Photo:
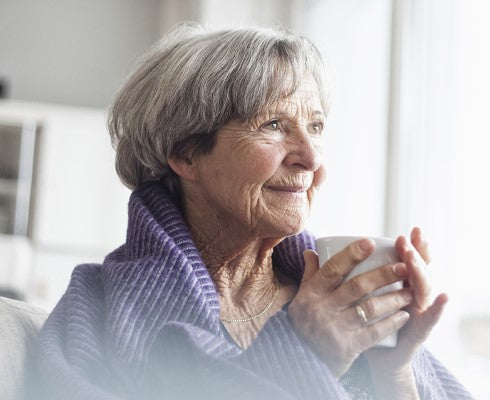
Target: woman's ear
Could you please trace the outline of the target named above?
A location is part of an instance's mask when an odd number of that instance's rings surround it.
[[[178,158],[173,156],[169,156],[167,161],[170,167],[180,178],[189,180],[193,181],[197,179],[197,175],[195,165],[193,165],[191,161],[182,158]]]

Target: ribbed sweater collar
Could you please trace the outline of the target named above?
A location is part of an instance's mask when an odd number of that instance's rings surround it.
[[[113,340],[112,344],[114,352],[133,365],[146,362],[147,352],[161,327],[161,323],[171,321],[189,324],[213,335],[225,338],[225,334],[219,320],[219,304],[217,292],[210,276],[192,239],[181,213],[158,182],[150,182],[132,193],[129,204],[129,218],[126,244],[113,252],[105,259],[102,271],[105,296],[109,313],[108,329]],[[300,279],[303,267],[302,252],[307,248],[313,248],[314,242],[310,235],[305,233],[289,238],[274,249],[274,259],[293,277]],[[226,354],[234,357],[240,350],[230,342],[230,346],[216,348],[217,355],[222,357]]]
[[[286,313],[282,310],[272,316],[249,348],[244,352],[226,338],[219,322],[219,308],[217,292],[179,211],[157,181],[145,185],[132,193],[129,204],[129,219],[126,243],[107,256],[103,264],[83,264],[75,268],[69,287],[43,327],[39,337],[39,375],[47,390],[46,399],[51,399],[194,398],[208,398],[341,399],[348,396],[316,354],[296,334]],[[304,232],[287,238],[273,250],[273,262],[299,283],[303,272],[302,252],[307,248],[314,248],[314,237]],[[422,359],[415,369],[420,392],[428,392],[426,399],[448,398],[431,395],[444,392],[443,385],[450,385],[457,399],[469,398],[440,365],[435,369],[430,358],[421,353]],[[342,383],[355,398],[372,398],[367,366],[358,360]],[[32,398],[44,398],[37,393]]]

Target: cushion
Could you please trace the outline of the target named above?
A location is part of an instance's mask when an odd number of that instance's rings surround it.
[[[19,399],[23,397],[24,382],[30,354],[34,347],[37,335],[49,313],[41,309],[16,300],[0,297],[0,399]]]

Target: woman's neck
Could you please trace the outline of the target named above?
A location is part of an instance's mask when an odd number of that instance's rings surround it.
[[[192,236],[215,285],[220,299],[220,309],[222,317],[241,318],[253,315],[261,311],[273,297],[277,288],[277,280],[273,271],[272,258],[272,250],[283,238],[261,238],[258,234],[242,226],[234,226],[238,223],[214,215],[210,206],[204,213],[202,205],[206,202],[202,198],[198,201],[186,201],[185,208],[185,217]],[[196,199],[200,196],[191,196]]]
[[[244,235],[237,235],[235,230],[228,230],[221,226],[214,231],[208,220],[201,223],[194,219],[189,222],[191,234],[215,285],[220,299],[221,314],[226,317],[241,318],[256,314],[271,300],[277,289],[277,284],[272,265],[272,249],[277,241],[255,239]]]
[[[293,299],[297,291],[297,285],[289,279],[273,269],[272,258],[273,248],[283,239],[279,238],[274,239],[262,238],[256,233],[239,226],[232,226],[229,221],[225,221],[218,215],[213,215],[209,207],[207,212],[203,212],[201,207],[191,202],[185,204],[185,216],[191,234],[218,292],[220,307],[220,316],[226,329],[235,342],[244,349],[251,345],[253,341],[270,317],[276,313],[283,305]],[[255,317],[243,323],[225,320],[244,319]]]

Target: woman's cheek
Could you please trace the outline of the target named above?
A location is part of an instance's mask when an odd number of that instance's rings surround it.
[[[249,162],[254,164],[254,168],[256,172],[255,176],[260,179],[259,177],[263,178],[264,182],[268,179],[275,175],[278,170],[281,166],[283,157],[281,153],[277,151],[273,151],[269,148],[266,149],[260,148],[249,158]]]
[[[308,191],[308,198],[310,209],[316,193],[319,188],[325,180],[326,178],[326,169],[323,163],[321,165],[314,173],[313,181],[311,186],[309,190]]]
[[[318,169],[314,172],[314,177],[312,185],[316,189],[317,189],[323,184],[326,179],[326,167],[323,161],[322,163]]]

